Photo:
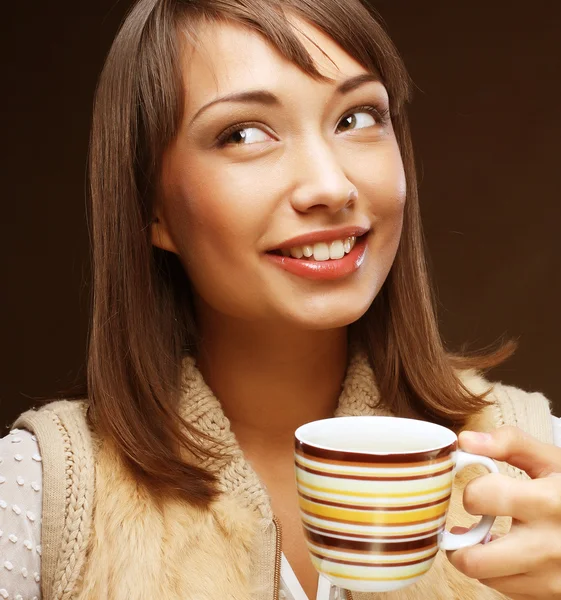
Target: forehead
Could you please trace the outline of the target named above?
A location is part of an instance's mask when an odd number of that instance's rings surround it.
[[[184,58],[184,70],[188,104],[198,105],[216,95],[246,89],[289,87],[294,84],[298,85],[304,80],[317,86],[331,86],[348,77],[368,71],[320,29],[302,20],[293,17],[289,20],[295,27],[295,33],[311,56],[321,74],[335,80],[335,83],[314,80],[296,65],[287,60],[266,39],[251,29],[229,22],[213,22],[201,24],[198,34],[199,41],[196,47],[186,44]]]

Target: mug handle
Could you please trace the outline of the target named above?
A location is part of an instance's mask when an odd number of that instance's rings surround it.
[[[456,550],[475,545],[483,541],[491,529],[495,520],[494,516],[482,516],[477,526],[465,533],[461,534],[453,534],[447,531],[443,532],[442,538],[439,547],[443,550]],[[494,461],[487,457],[458,450],[458,454],[456,466],[456,474],[468,465],[479,464],[487,468],[490,473],[499,473],[499,469]]]

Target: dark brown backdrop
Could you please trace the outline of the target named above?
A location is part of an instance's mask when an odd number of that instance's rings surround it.
[[[526,388],[544,391],[556,404],[557,414],[561,414],[561,383],[558,360],[561,255],[559,242],[561,209],[559,141],[561,137],[561,3],[556,0],[495,0],[491,1],[375,0],[416,82],[417,90],[411,114],[421,177],[421,194],[429,247],[439,295],[442,326],[447,341],[454,346],[467,341],[479,348],[506,334],[521,339],[518,354],[493,375]],[[33,403],[33,395],[46,395],[72,382],[84,360],[88,309],[88,244],[84,205],[84,178],[90,113],[95,81],[111,39],[130,2],[69,0],[58,2],[10,2],[2,11],[2,132],[3,200],[1,244],[1,317],[0,422],[7,423]]]

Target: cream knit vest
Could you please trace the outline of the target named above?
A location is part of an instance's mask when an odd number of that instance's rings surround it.
[[[201,464],[217,474],[222,495],[207,511],[196,509],[186,502],[170,501],[158,506],[132,477],[111,445],[99,441],[86,425],[84,401],[57,401],[22,414],[12,426],[32,431],[36,435],[43,460],[42,600],[274,600],[275,528],[268,494],[240,449],[218,401],[189,357],[184,360],[183,394],[180,407],[181,415],[222,445],[222,459]],[[491,396],[495,403],[471,420],[466,427],[484,432],[505,424],[516,425],[545,442],[552,443],[551,417],[547,400],[541,394],[531,394],[495,383]],[[352,594],[356,600],[497,600],[503,596],[458,573],[441,552],[430,571],[416,585],[388,594]],[[372,371],[365,356],[357,352],[351,359],[335,416],[390,414],[382,407]],[[461,497],[465,483],[478,472],[477,467],[466,469],[456,478],[447,525],[469,524],[474,520],[462,510]],[[491,385],[472,371],[463,375],[464,384],[477,393],[488,390]],[[516,477],[526,477],[523,473],[503,463],[500,470]],[[508,519],[497,519],[496,532],[508,532]]]

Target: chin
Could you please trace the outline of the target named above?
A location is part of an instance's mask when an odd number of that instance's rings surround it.
[[[285,314],[285,318],[305,329],[312,330],[323,330],[334,329],[348,326],[360,319],[366,312],[372,303],[374,298],[363,299],[351,298],[344,300],[323,297],[317,301],[309,302],[307,306],[301,307],[299,311],[291,311],[287,314]]]

